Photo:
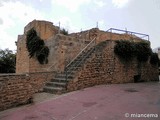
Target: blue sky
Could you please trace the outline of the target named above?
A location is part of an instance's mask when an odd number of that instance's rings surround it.
[[[127,30],[132,31],[148,34],[150,35],[151,47],[155,48],[160,46],[160,0],[0,0],[0,49],[8,48],[12,50],[16,50],[15,40],[16,42],[18,34],[23,34],[24,28],[29,22],[35,19],[40,20],[45,20],[50,21],[54,23],[54,25],[58,25],[59,20],[62,26],[70,32],[74,32],[82,30],[90,29],[91,28],[96,27],[96,23],[98,22],[99,28],[103,30],[107,30],[112,27],[114,28],[123,29],[127,28]]]

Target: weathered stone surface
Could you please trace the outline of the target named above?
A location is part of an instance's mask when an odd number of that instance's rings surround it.
[[[101,51],[95,53],[95,54],[90,61],[87,62],[81,71],[80,71],[75,79],[70,81],[68,84],[67,89],[68,87],[68,91],[71,91],[88,87],[101,84],[122,83],[126,83],[135,82],[135,76],[141,74],[141,80],[146,81],[153,81],[158,80],[158,66],[154,66],[149,63],[149,61],[145,63],[141,63],[141,68],[138,68],[138,61],[135,59],[127,63],[122,63],[118,57],[114,54],[114,48],[115,42],[113,41],[108,41],[106,47]],[[138,72],[140,71],[141,73]]]
[[[139,38],[128,34],[120,34],[102,31],[97,28],[93,28],[89,30],[79,32],[75,33],[72,33],[67,36],[60,34],[58,34],[59,29],[58,27],[53,25],[53,23],[46,21],[33,20],[33,21],[28,24],[24,29],[24,34],[18,36],[17,47],[16,73],[38,72],[53,71],[57,71],[61,72],[63,71],[65,66],[79,53],[89,42],[95,38],[96,38],[96,43],[98,43],[107,40],[122,40],[120,39],[127,40],[139,41],[143,40]],[[40,37],[44,40],[46,45],[48,46],[50,51],[48,59],[48,64],[41,65],[36,59],[37,58],[29,58],[27,49],[26,48],[26,35],[27,31],[31,29],[34,27]]]
[[[0,110],[3,110],[8,108],[17,106],[22,104],[26,104],[30,102],[31,102],[32,97],[35,92],[39,92],[43,87],[46,82],[50,80],[54,77],[55,73],[51,72],[45,73],[38,73],[20,74],[12,74],[0,75]]]
[[[16,69],[16,73],[20,73],[37,72],[54,71],[58,71],[60,72],[64,70],[65,65],[67,65],[83,48],[89,43],[86,43],[85,39],[79,39],[71,36],[67,36],[60,34],[57,32],[59,28],[58,28],[51,23],[46,21],[37,21],[35,20],[31,22],[24,28],[24,35],[20,35],[18,36],[17,47],[17,52]],[[33,26],[36,30],[38,34],[44,41],[46,46],[48,46],[50,51],[48,59],[48,64],[42,64],[44,65],[39,64],[39,63],[36,58],[29,58],[27,49],[26,48],[26,34],[28,30],[32,28]]]
[[[144,64],[141,64],[141,68],[138,68],[138,63],[135,59],[126,64],[119,60],[117,56],[114,54],[114,50],[115,40],[132,40],[137,42],[143,40],[136,37],[132,36],[128,34],[119,34],[102,31],[96,28],[95,28],[77,33],[73,33],[66,36],[58,33],[59,28],[53,25],[51,22],[34,20],[26,26],[24,30],[24,34],[18,36],[17,47],[16,73],[19,73],[15,75],[6,75],[0,76],[0,106],[1,110],[4,109],[21,104],[27,103],[35,92],[37,92],[43,88],[44,84],[54,78],[55,73],[50,71],[64,72],[64,67],[83,49],[89,42],[95,38],[97,44],[103,41],[107,40],[105,47],[97,48],[95,54],[85,62],[85,64],[76,75],[75,78],[68,83],[67,90],[71,91],[87,87],[101,84],[122,83],[134,82],[140,73],[141,71],[141,79],[145,81],[150,81],[158,79],[158,66],[153,66],[148,62]],[[34,27],[38,33],[38,34],[44,41],[46,46],[48,46],[50,51],[48,59],[48,64],[41,65],[35,58],[29,58],[27,49],[26,48],[26,32],[33,27]],[[19,74],[21,73],[28,73],[26,74]]]

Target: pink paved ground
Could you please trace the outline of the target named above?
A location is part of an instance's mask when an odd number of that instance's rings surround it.
[[[55,99],[51,99],[51,100],[36,104],[33,104],[10,112],[6,111],[1,112],[0,115],[0,120],[160,120],[160,83],[139,83],[137,84],[133,83],[129,83],[131,84],[102,85],[70,93],[61,96]],[[148,114],[155,114],[159,115],[158,117],[142,118],[131,118],[130,115],[135,113]],[[125,113],[129,113],[129,117],[125,117]]]

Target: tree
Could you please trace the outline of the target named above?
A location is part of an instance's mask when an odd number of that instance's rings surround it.
[[[61,34],[66,35],[68,35],[68,31],[63,28],[61,31]]]
[[[2,50],[0,48],[0,73],[15,73],[15,66],[16,56],[13,52],[13,51],[8,49]]]

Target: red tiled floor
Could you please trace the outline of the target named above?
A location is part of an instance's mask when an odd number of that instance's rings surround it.
[[[4,111],[0,113],[0,120],[129,120],[160,120],[160,87],[160,83],[137,83],[121,84],[103,85],[97,86],[74,92],[62,95],[56,98],[41,103],[35,104],[30,105],[10,112]],[[138,118],[125,117],[125,113],[132,114],[154,114],[159,115],[158,117],[154,117],[146,118],[144,117]]]

